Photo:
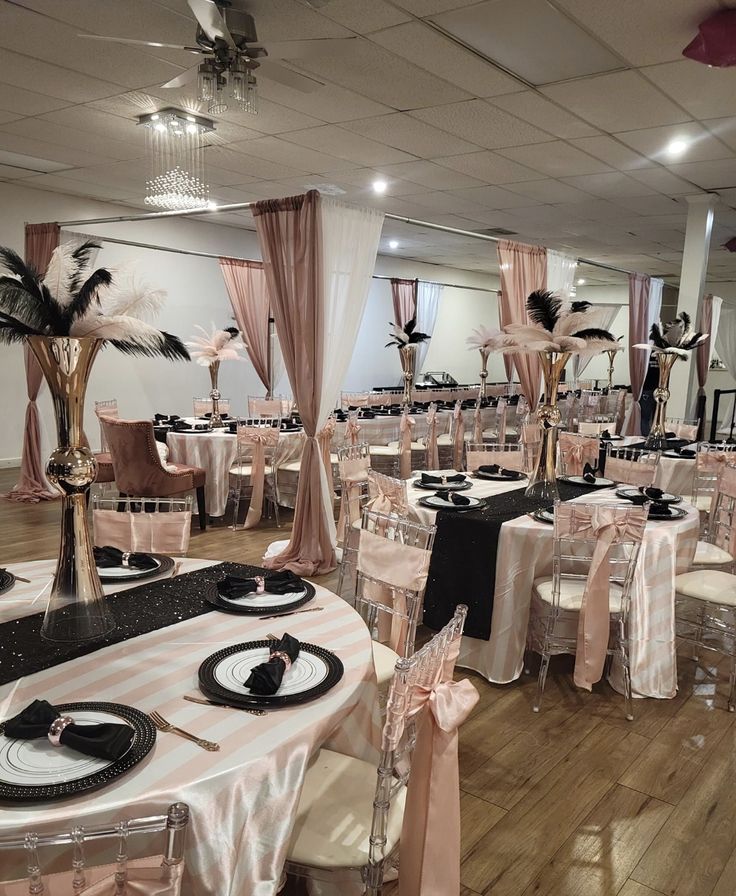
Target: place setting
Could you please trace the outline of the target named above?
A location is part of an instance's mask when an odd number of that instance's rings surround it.
[[[612,480],[607,478],[599,474],[598,466],[593,466],[589,463],[585,463],[582,475],[572,475],[568,474],[560,477],[561,480],[575,485],[584,486],[591,488],[599,489],[612,488],[616,483]]]
[[[485,465],[480,465],[473,475],[477,479],[489,481],[504,482],[510,482],[526,480],[528,478],[526,474],[517,470],[505,468],[498,464],[487,464]]]
[[[222,612],[263,617],[289,615],[314,599],[316,592],[314,586],[289,570],[268,572],[250,577],[244,577],[228,574],[222,579],[206,588],[204,596],[208,604]],[[314,607],[309,609],[314,612],[322,608]]]
[[[433,491],[439,487],[447,491],[462,491],[472,488],[472,483],[465,474],[451,472],[445,475],[441,474],[431,474],[422,472],[419,479],[413,480],[412,485],[415,488]]]
[[[457,489],[442,488],[436,490],[434,494],[421,497],[417,502],[420,506],[435,510],[456,511],[475,510],[485,505],[485,499],[459,494]]]
[[[140,552],[123,551],[110,545],[92,548],[98,575],[103,584],[108,583],[139,582],[168,575],[175,570],[175,560],[171,557],[160,554],[151,554]]]
[[[675,495],[653,486],[643,486],[639,487],[619,487],[616,491],[617,496],[629,501],[635,505],[649,504],[648,519],[660,521],[683,519],[688,514],[685,508],[675,506],[681,504],[683,500],[681,496]]]
[[[18,577],[17,577],[11,572],[5,568],[0,568],[0,596],[11,590],[14,586]]]

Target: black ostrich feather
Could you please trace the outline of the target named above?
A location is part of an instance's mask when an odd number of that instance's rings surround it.
[[[552,291],[540,290],[531,293],[528,297],[526,303],[527,312],[531,321],[548,331],[552,332],[559,319],[562,302]]]
[[[667,341],[663,338],[659,324],[653,323],[650,332],[650,340],[654,345],[656,347],[663,349],[667,349],[671,347]]]
[[[80,288],[83,274],[89,263],[92,252],[101,248],[101,244],[89,239],[77,247],[72,254],[75,264],[75,272],[71,280],[69,288],[71,293],[75,294]]]
[[[63,318],[67,333],[72,322],[76,319],[84,316],[93,302],[98,299],[98,290],[103,286],[109,286],[112,282],[112,276],[107,269],[98,269],[80,287],[69,304],[64,310]]]
[[[691,322],[691,318],[689,314],[685,311],[681,311],[678,315],[682,321],[684,325],[684,330],[686,331],[690,328]]]
[[[239,330],[237,328],[233,327],[226,327],[223,331],[230,333],[232,339],[236,339],[239,334]]]
[[[413,331],[409,336],[409,344],[413,344],[420,343],[426,341],[430,339],[430,335],[417,331]]]
[[[24,341],[28,336],[39,335],[39,331],[30,326],[26,323],[0,311],[0,342],[8,344]]]
[[[161,338],[160,342],[155,345],[122,340],[109,340],[114,347],[125,354],[152,357],[161,356],[169,360],[191,360],[188,350],[178,337],[161,330],[160,334]]]
[[[0,307],[5,314],[18,318],[41,333],[46,327],[52,327],[55,318],[46,304],[41,304],[16,278],[7,276],[0,276]]]
[[[571,303],[571,313],[586,312],[593,305],[587,301],[582,300],[580,301],[575,301]]]
[[[603,340],[615,342],[616,338],[610,332],[600,328],[587,328],[571,334],[572,337],[590,340]]]
[[[695,349],[704,335],[702,332],[696,332],[693,336],[679,347],[687,350]]]

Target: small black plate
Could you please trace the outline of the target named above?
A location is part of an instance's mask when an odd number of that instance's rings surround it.
[[[490,473],[480,471],[476,471],[474,474],[475,478],[489,481],[508,482],[520,481],[527,478],[526,474],[522,473],[519,471],[511,471],[513,475],[492,474]]]
[[[16,581],[15,577],[12,573],[5,569],[0,569],[0,595],[3,594],[12,589]]]
[[[153,578],[163,576],[172,571],[175,565],[173,558],[164,555],[154,554],[150,554],[160,563],[156,569],[138,570],[136,574],[115,576],[114,574],[100,576],[100,580],[103,584],[128,582],[137,583]],[[106,570],[114,573],[115,567],[107,567]],[[99,575],[100,569],[97,570]]]
[[[554,513],[547,508],[543,508],[534,512],[532,516],[536,521],[547,524],[554,524]]]
[[[683,508],[672,506],[668,506],[668,514],[653,513],[651,507],[647,519],[661,521],[677,520],[686,517],[687,511]]]
[[[304,596],[294,601],[286,603],[274,603],[270,605],[260,604],[256,606],[249,602],[249,597],[244,597],[237,602],[225,600],[219,593],[216,582],[209,586],[205,592],[205,600],[216,609],[225,612],[241,615],[257,615],[285,613],[302,606],[312,600],[316,593],[314,586],[305,580],[303,582],[305,592]],[[273,595],[275,602],[282,595]]]
[[[642,497],[642,493],[636,487],[621,487],[616,490],[616,495],[627,500],[638,499]],[[667,504],[669,505],[682,503],[682,497],[670,494],[665,492],[662,497],[656,500],[656,503]],[[654,501],[655,499],[649,498],[650,501]]]
[[[463,491],[472,488],[472,482],[466,479],[462,482],[436,483],[423,483],[420,478],[412,482],[413,487],[425,490],[436,491],[439,489],[446,489],[450,491]]]

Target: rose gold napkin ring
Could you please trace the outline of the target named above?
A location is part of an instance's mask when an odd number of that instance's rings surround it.
[[[122,552],[122,566],[125,568],[129,568],[130,564],[129,562],[132,552],[128,551]]]
[[[263,594],[265,591],[265,578],[262,576],[255,576],[254,580],[256,584],[256,594]]]
[[[285,671],[288,671],[292,664],[291,659],[287,653],[282,651],[275,651],[270,654],[270,660],[277,659],[282,660],[285,666]]]
[[[47,735],[48,739],[53,746],[57,747],[61,746],[60,739],[62,732],[70,725],[74,723],[74,719],[69,716],[60,716],[54,720],[51,724]]]

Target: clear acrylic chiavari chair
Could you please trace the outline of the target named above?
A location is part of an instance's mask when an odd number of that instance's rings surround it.
[[[709,515],[711,510],[719,476],[724,465],[736,464],[736,444],[720,443],[708,443],[704,442],[697,445],[695,461],[695,473],[693,495],[693,503],[702,513]]]
[[[182,557],[186,556],[190,542],[193,500],[190,495],[183,498],[161,498],[119,497],[107,498],[93,495],[92,502],[92,517],[95,546],[111,546],[123,551],[152,553]]]
[[[665,424],[666,431],[673,432],[678,439],[683,439],[691,442],[697,439],[700,422],[699,418],[667,418]]]
[[[610,479],[619,484],[641,487],[652,486],[656,475],[660,457],[659,453],[638,449],[623,447],[614,447],[610,442],[606,444],[605,466],[604,471],[606,478]]]
[[[340,487],[340,508],[337,529],[337,538],[341,553],[338,575],[337,593],[343,597],[346,581],[354,587],[360,523],[363,510],[369,499],[368,475],[371,463],[369,443],[363,442],[355,445],[342,446],[337,450]]]
[[[525,468],[525,454],[521,443],[504,444],[484,443],[468,443],[466,450],[466,468],[468,472],[476,472],[480,466],[496,464],[503,468],[524,472]]]

